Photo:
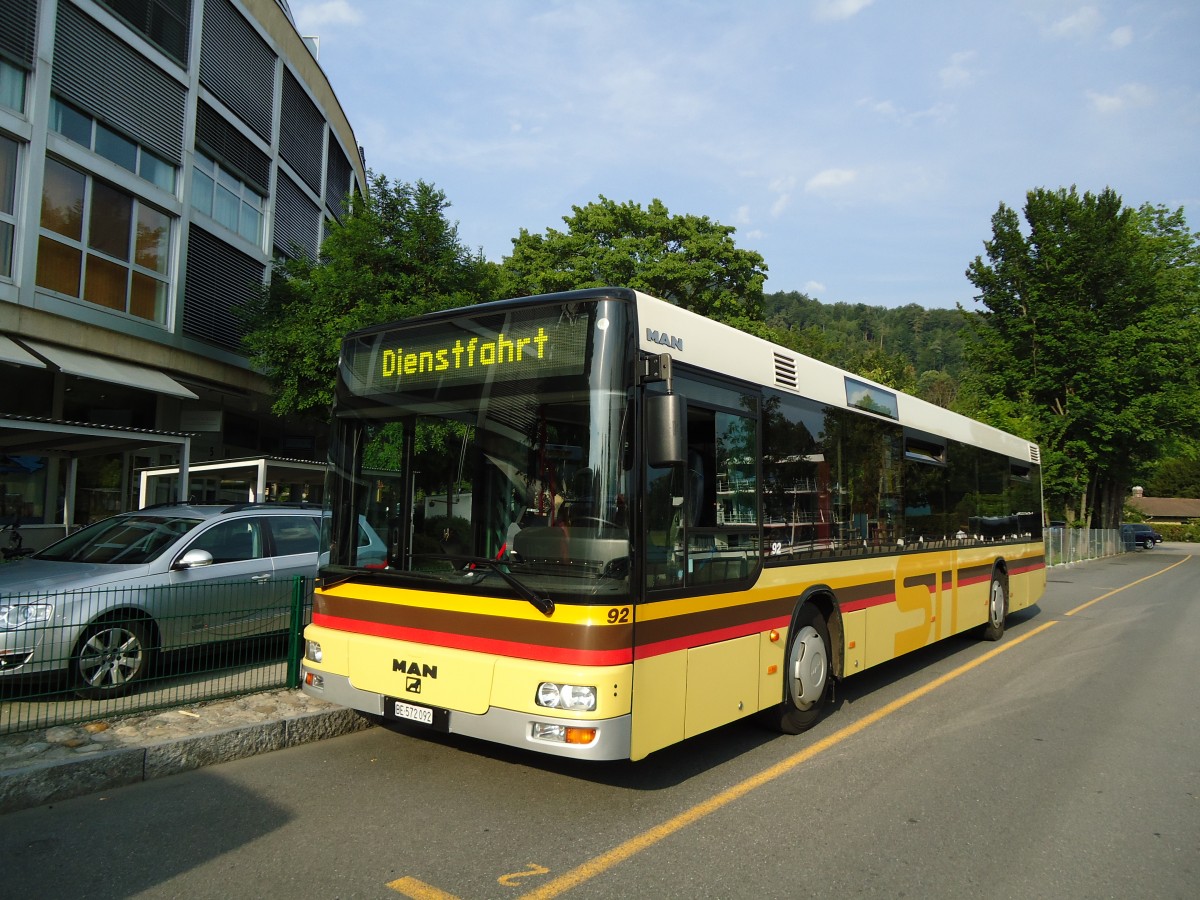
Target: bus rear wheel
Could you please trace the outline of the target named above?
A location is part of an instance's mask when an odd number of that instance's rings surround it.
[[[813,604],[805,604],[798,613],[790,635],[784,675],[784,699],[772,719],[780,731],[786,734],[798,734],[812,727],[819,719],[831,691],[830,641],[827,623]]]

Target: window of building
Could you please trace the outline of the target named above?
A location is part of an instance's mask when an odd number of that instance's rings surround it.
[[[23,113],[25,104],[25,89],[26,75],[25,71],[12,65],[0,58],[0,106],[13,110],[19,113]]]
[[[188,58],[189,27],[191,16],[191,0],[98,0],[101,4],[107,7],[167,54],[179,62],[186,65]]]
[[[169,256],[171,217],[131,194],[52,159],[46,159],[37,268],[37,286],[162,324],[166,322],[169,291]]]
[[[15,228],[15,205],[18,152],[18,142],[0,135],[0,276],[12,277],[12,263]]]
[[[206,155],[196,152],[191,201],[193,207],[250,242],[261,247],[263,228],[263,214],[264,198],[235,176]]]
[[[68,139],[94,152],[168,192],[174,192],[176,180],[176,167],[88,115],[52,96],[51,105],[51,129]]]

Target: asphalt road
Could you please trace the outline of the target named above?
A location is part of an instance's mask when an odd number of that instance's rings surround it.
[[[1186,544],[1053,570],[1041,605],[1011,617],[1006,637],[996,645],[957,638],[847,681],[832,712],[814,730],[797,737],[778,736],[747,723],[729,727],[634,763],[587,765],[551,760],[458,739],[378,729],[0,817],[0,894],[11,897],[362,897],[395,898],[642,897],[1193,898],[1200,895],[1200,560]]]

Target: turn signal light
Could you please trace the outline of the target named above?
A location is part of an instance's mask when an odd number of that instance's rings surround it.
[[[532,724],[531,735],[534,739],[559,743],[582,745],[591,744],[596,740],[598,729],[567,726],[555,723],[536,723]]]
[[[571,744],[590,744],[595,740],[597,732],[596,728],[586,728],[568,727],[566,730],[566,743]]]

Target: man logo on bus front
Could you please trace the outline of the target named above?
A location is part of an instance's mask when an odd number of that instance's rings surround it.
[[[422,678],[407,677],[405,692],[412,693],[421,693]]]

